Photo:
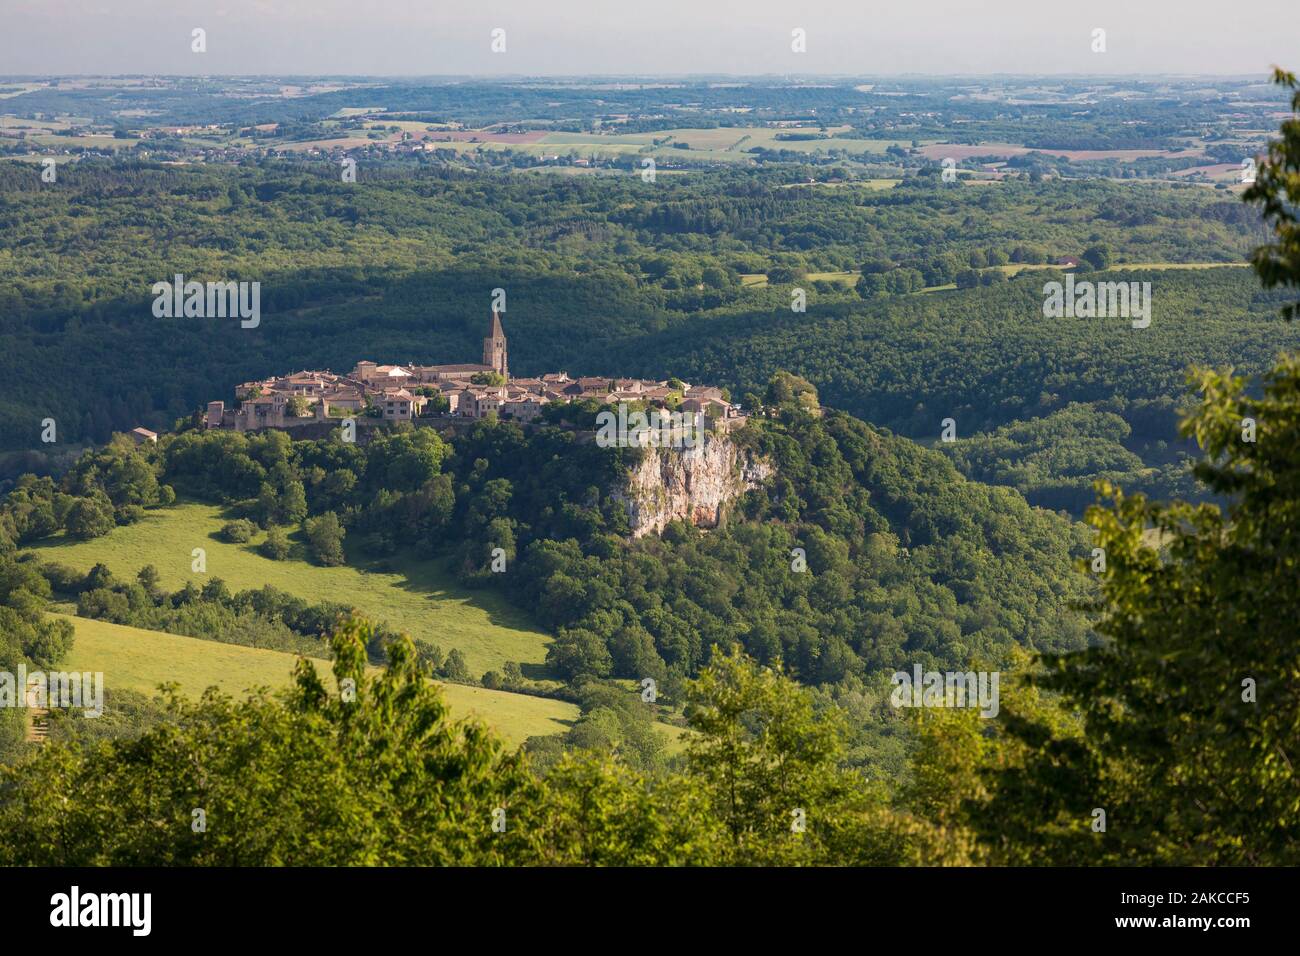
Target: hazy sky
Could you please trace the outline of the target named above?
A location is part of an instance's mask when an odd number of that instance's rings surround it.
[[[1300,70],[1300,0],[1261,0],[1233,3],[1222,0],[887,0],[441,0],[0,0],[0,75],[52,73],[289,74],[463,74],[840,73],[1187,73],[1264,74],[1273,63]],[[207,53],[191,53],[191,31],[198,26],[207,31]],[[791,52],[791,30],[806,30],[807,52]],[[506,52],[491,53],[491,31],[505,29]],[[1106,30],[1106,53],[1091,51],[1093,28]]]

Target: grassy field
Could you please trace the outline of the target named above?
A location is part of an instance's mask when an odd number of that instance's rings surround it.
[[[0,160],[29,163],[36,165],[43,165],[46,160],[53,160],[55,164],[60,166],[75,163],[81,157],[69,155],[48,156],[32,153],[23,155],[10,155],[0,156]]]
[[[82,136],[65,135],[56,133],[31,135],[26,140],[43,146],[70,148],[87,148],[119,150],[132,148],[140,141],[136,138],[120,138],[110,135],[95,134]]]
[[[746,148],[757,146],[772,149],[780,149],[801,152],[825,152],[831,150],[843,150],[855,153],[861,152],[884,153],[891,145],[910,149],[913,140],[887,139],[836,138],[801,140],[778,139],[781,134],[813,133],[818,131],[811,128],[789,128],[763,127],[746,129],[742,132],[750,134],[751,140],[745,144]],[[827,131],[832,134],[847,132],[850,127],[836,126]],[[934,142],[931,138],[917,141],[923,146]]]
[[[665,162],[688,160],[727,163],[751,163],[754,158],[747,151],[756,147],[812,154],[836,150],[860,153],[883,153],[890,146],[911,147],[912,140],[837,138],[802,140],[781,140],[779,135],[803,132],[817,132],[816,128],[794,128],[758,126],[703,128],[681,128],[641,133],[550,131],[541,135],[536,142],[492,141],[492,130],[464,131],[478,134],[488,142],[438,141],[438,148],[466,152],[506,149],[539,157],[552,155],[609,159],[630,155],[649,155]],[[364,129],[338,129],[339,137],[303,142],[280,142],[283,148],[297,150],[312,148],[352,148],[377,141],[367,139],[366,133],[378,131],[387,139],[397,136],[387,131],[394,125],[421,138],[433,124],[378,116],[366,121]],[[848,131],[849,127],[833,127],[831,133]],[[875,188],[891,188],[891,183]]]
[[[34,120],[12,116],[0,116],[0,129],[37,130],[47,132],[52,132],[68,129],[71,124],[64,120],[56,119]]]
[[[196,697],[211,685],[232,696],[239,696],[258,686],[278,688],[288,685],[297,657],[283,652],[245,647],[123,626],[85,618],[69,617],[76,629],[74,647],[61,666],[72,671],[103,672],[107,687],[153,694],[163,682],[176,682],[186,696]],[[512,744],[522,743],[528,736],[563,733],[580,713],[575,705],[562,701],[457,684],[440,684],[446,701],[455,717],[478,716]],[[315,661],[318,672],[329,676],[329,662]]]
[[[883,191],[891,189],[900,184],[903,180],[896,178],[873,178],[869,179],[860,179],[837,182],[800,182],[784,184],[778,188],[786,189],[805,188],[809,187],[835,189],[852,189],[857,188],[869,191]]]
[[[1244,268],[1250,264],[1244,262],[1178,263],[1145,262],[1141,263],[1113,263],[1108,271],[1167,270],[1200,270],[1216,268]],[[1046,270],[1073,271],[1073,267],[1050,264],[1007,264],[987,268],[999,270],[1010,277],[1027,270]],[[861,273],[857,271],[840,272],[809,272],[806,277],[807,281],[825,280],[838,282],[853,287]],[[741,274],[741,281],[743,286],[765,286],[769,282],[765,273]],[[939,286],[927,287],[924,292],[952,290],[956,288],[956,284],[951,283]]]
[[[57,535],[33,548],[41,559],[63,563],[84,572],[101,562],[121,578],[133,578],[141,567],[150,563],[158,569],[163,587],[177,590],[190,580],[200,587],[213,577],[221,577],[233,591],[244,590],[268,584],[312,602],[330,601],[349,604],[365,615],[439,646],[445,653],[456,647],[463,653],[475,678],[512,660],[521,664],[527,677],[541,677],[549,636],[529,623],[528,619],[491,592],[462,590],[438,563],[401,559],[328,568],[307,563],[302,543],[296,541],[289,561],[273,561],[258,555],[256,548],[264,536],[260,533],[248,544],[229,544],[218,537],[225,520],[220,506],[187,502],[172,508],[152,511],[139,524],[117,528],[107,536],[83,542]],[[206,575],[191,572],[191,551],[197,547],[206,551]]]
[[[1147,262],[1143,263],[1113,263],[1110,267],[1111,271],[1124,270],[1199,270],[1217,268],[1248,268],[1250,263],[1244,262],[1177,263],[1162,263]]]

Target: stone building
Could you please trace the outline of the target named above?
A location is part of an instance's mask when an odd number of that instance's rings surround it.
[[[287,375],[243,383],[235,389],[239,408],[227,408],[223,401],[209,402],[203,420],[206,427],[244,431],[266,428],[289,428],[377,411],[378,417],[389,422],[414,421],[429,413],[430,396],[437,394],[448,401],[444,415],[478,420],[493,415],[505,420],[530,422],[540,418],[544,405],[594,399],[602,404],[635,403],[639,406],[668,407],[680,400],[680,410],[702,413],[709,428],[729,430],[745,420],[717,388],[673,382],[599,376],[573,378],[563,371],[532,378],[510,379],[507,340],[499,313],[493,310],[483,344],[483,362],[438,365],[382,364],[363,359],[346,376],[327,371],[304,370]]]

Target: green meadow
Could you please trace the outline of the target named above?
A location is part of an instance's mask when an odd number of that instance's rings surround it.
[[[197,697],[210,686],[231,696],[242,696],[257,686],[276,689],[289,685],[297,657],[283,652],[227,644],[68,616],[76,629],[75,645],[61,665],[65,670],[103,672],[107,688],[131,690],[152,695],[164,682],[175,682],[186,697]],[[578,716],[578,707],[563,701],[458,684],[439,683],[442,693],[454,717],[478,716],[511,744],[520,744],[529,736],[563,733]],[[328,661],[314,660],[317,670],[331,680]]]
[[[365,615],[439,645],[446,652],[459,647],[475,677],[510,660],[521,663],[527,677],[541,676],[549,636],[491,592],[466,591],[436,562],[392,558],[382,563],[354,560],[347,566],[328,568],[308,563],[303,544],[295,540],[289,560],[272,562],[256,552],[262,533],[246,544],[226,543],[218,534],[228,518],[220,506],[191,502],[149,512],[145,520],[85,542],[59,535],[31,547],[41,560],[58,562],[85,572],[100,562],[120,577],[133,576],[143,565],[154,564],[166,589],[179,589],[189,580],[200,586],[213,577],[221,577],[233,591],[270,585],[310,601],[333,601],[349,604]],[[235,696],[256,686],[279,687],[288,683],[297,656],[285,652],[240,646],[68,616],[77,630],[74,648],[61,665],[71,670],[103,671],[107,686],[152,693],[164,682],[177,682],[184,693],[195,697],[210,685]],[[563,701],[460,684],[439,683],[455,715],[476,714],[514,745],[530,736],[561,733],[580,715],[577,706]],[[671,753],[684,747],[684,729],[659,723]],[[192,549],[206,550],[207,574],[191,572]],[[328,661],[315,661],[321,673],[328,673]]]
[[[59,534],[32,547],[42,560],[58,562],[84,572],[101,562],[121,578],[133,577],[141,567],[150,563],[158,569],[162,586],[175,591],[191,581],[200,587],[213,577],[221,577],[234,592],[270,585],[314,603],[328,601],[349,604],[368,617],[439,646],[445,652],[459,648],[475,678],[490,670],[500,670],[508,660],[520,663],[528,677],[541,677],[549,636],[531,624],[526,617],[492,592],[464,590],[439,563],[405,558],[389,559],[381,563],[356,560],[342,567],[323,567],[308,563],[302,543],[295,541],[289,560],[276,561],[261,557],[256,548],[265,537],[261,532],[245,545],[222,541],[219,531],[227,519],[219,505],[184,503],[171,508],[150,511],[141,523],[117,528],[104,537],[82,542]],[[192,572],[192,551],[200,547],[206,552],[206,573]]]
[[[647,154],[666,161],[687,159],[726,163],[750,163],[754,158],[747,151],[756,147],[811,154],[840,150],[857,153],[883,153],[891,146],[912,147],[912,140],[856,138],[782,139],[783,135],[822,132],[815,127],[734,126],[702,128],[684,127],[652,132],[625,133],[613,131],[599,132],[554,131],[546,133],[535,143],[450,141],[437,143],[439,148],[465,152],[508,150],[535,156],[559,155],[608,159],[631,154]],[[349,139],[359,146],[371,141],[366,134],[378,131],[387,135],[392,125],[419,136],[436,125],[420,121],[401,120],[380,116],[367,121],[362,129],[339,129],[336,138],[281,144],[296,147],[346,145]],[[849,132],[848,126],[838,126],[825,131],[831,134]],[[465,130],[488,135],[486,130]],[[927,138],[922,145],[934,142]]]

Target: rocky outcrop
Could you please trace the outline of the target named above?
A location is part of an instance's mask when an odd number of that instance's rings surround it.
[[[715,528],[721,523],[730,504],[749,490],[757,487],[773,473],[771,465],[721,435],[710,433],[704,443],[693,448],[643,448],[639,460],[629,470],[625,487],[612,490],[612,496],[622,501],[626,509],[634,538],[660,531],[673,520],[684,519],[701,528]]]

